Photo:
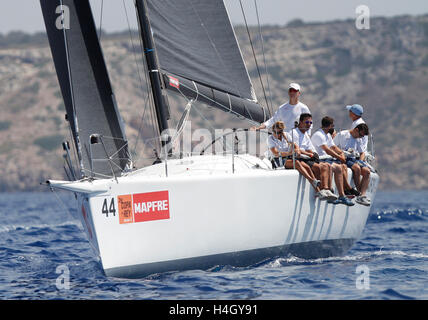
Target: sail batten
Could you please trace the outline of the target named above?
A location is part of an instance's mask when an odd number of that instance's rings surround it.
[[[76,147],[79,152],[81,171],[87,175],[93,175],[90,169],[97,175],[101,177],[119,175],[129,162],[129,154],[123,124],[118,111],[99,41],[89,2],[88,0],[40,0],[41,6],[52,54],[67,114]],[[98,135],[102,138],[102,145],[96,144],[91,145],[90,139],[91,135]],[[92,161],[92,159],[105,159],[105,161]],[[61,12],[66,9],[63,16]]]
[[[255,123],[260,123],[269,119],[265,109],[260,107],[258,104],[251,100],[243,99],[223,91],[217,90],[203,84],[171,74],[163,73],[163,78],[167,89],[184,96],[188,99],[199,101],[228,113],[231,113],[236,116],[245,118]]]

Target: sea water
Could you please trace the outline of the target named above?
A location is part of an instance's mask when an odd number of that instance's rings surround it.
[[[85,235],[78,219],[74,197],[67,193],[0,193],[0,299],[246,299],[428,299],[428,191],[401,191],[397,192],[378,192],[362,236],[345,256],[308,260],[292,256],[276,257],[245,268],[238,268],[225,265],[215,266],[208,270],[195,270],[154,274],[141,279],[134,280],[106,277]]]

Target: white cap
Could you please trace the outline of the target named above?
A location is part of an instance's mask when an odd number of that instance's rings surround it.
[[[289,87],[288,89],[292,88],[298,91],[302,90],[301,89],[299,84],[297,83],[290,83]]]

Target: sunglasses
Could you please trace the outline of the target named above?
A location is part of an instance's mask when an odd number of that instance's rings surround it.
[[[279,130],[279,131],[276,130],[272,131],[276,134],[282,134],[283,132],[283,130]]]
[[[310,121],[305,121],[306,124],[312,124],[314,122]]]

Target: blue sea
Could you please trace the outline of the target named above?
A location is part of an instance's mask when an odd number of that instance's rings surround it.
[[[398,192],[378,192],[362,236],[345,256],[322,259],[307,260],[291,256],[273,258],[245,268],[237,268],[225,265],[216,266],[208,270],[197,270],[156,274],[142,279],[132,280],[106,277],[86,238],[77,216],[75,198],[67,193],[0,193],[0,299],[65,299],[69,300],[82,299],[153,299],[157,300],[170,299],[267,299],[315,299],[319,300],[348,299],[428,299],[428,191],[402,191]]]

